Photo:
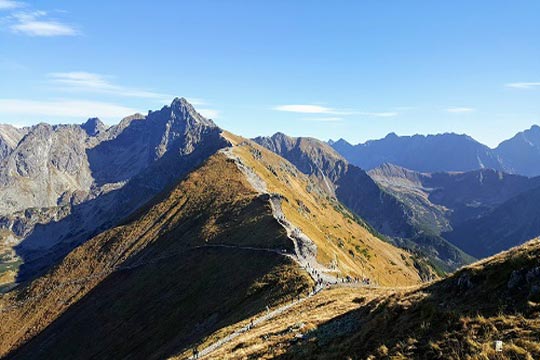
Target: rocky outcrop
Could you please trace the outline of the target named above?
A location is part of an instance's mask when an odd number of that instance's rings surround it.
[[[10,154],[17,145],[24,135],[28,132],[28,128],[17,128],[13,126],[4,124],[0,124],[0,162]]]

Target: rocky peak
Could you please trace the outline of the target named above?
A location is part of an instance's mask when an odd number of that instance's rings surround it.
[[[104,123],[98,118],[91,118],[81,125],[81,128],[90,136],[95,136],[100,133],[107,129]]]
[[[216,127],[216,125],[211,119],[207,119],[197,112],[193,106],[183,97],[179,98],[177,97],[171,103],[170,107],[166,107],[163,109],[170,109],[172,119],[176,118],[195,121],[195,123],[199,123],[211,127]]]

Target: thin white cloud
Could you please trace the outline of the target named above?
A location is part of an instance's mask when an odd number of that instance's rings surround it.
[[[379,117],[394,117],[400,114],[397,112],[359,112],[358,114],[366,116]]]
[[[71,91],[92,92],[110,94],[127,97],[154,99],[167,102],[174,98],[174,96],[167,94],[140,89],[127,87],[115,84],[110,81],[111,77],[99,74],[81,71],[74,72],[60,72],[47,74],[53,84],[61,85],[67,90]],[[200,99],[194,99],[200,101],[192,104],[201,104]]]
[[[475,109],[474,108],[464,107],[451,107],[453,108],[448,108],[447,107],[446,112],[459,114],[460,113],[469,113],[475,111]]]
[[[71,25],[49,18],[47,12],[43,11],[28,11],[24,12],[20,12],[13,14],[9,17],[11,21],[9,28],[12,32],[25,35],[36,37],[72,36],[76,36],[80,33]]]
[[[358,115],[372,117],[393,117],[398,115],[398,112],[365,112],[349,110],[340,110],[328,107],[321,106],[317,105],[297,104],[292,105],[280,105],[273,108],[273,109],[278,111],[298,113],[309,114],[344,115]]]
[[[307,121],[316,122],[339,122],[343,120],[343,118],[339,117],[316,117],[314,118],[304,118],[303,120]]]
[[[91,117],[96,117],[112,119],[118,119],[139,112],[135,109],[111,103],[81,100],[61,100],[41,101],[21,99],[0,99],[0,114],[19,117],[29,116],[30,117],[55,117],[78,118],[85,119]]]
[[[22,64],[12,60],[4,57],[0,54],[0,71],[15,71],[24,70],[28,68]]]
[[[289,105],[281,105],[274,107],[274,110],[286,112],[302,113],[317,114],[334,114],[339,113],[335,110],[327,107],[315,105],[295,104]]]
[[[8,10],[22,7],[25,5],[21,2],[9,0],[0,0],[0,10]]]
[[[531,89],[536,87],[540,87],[540,82],[516,82],[514,83],[509,83],[505,85],[506,87],[522,89]]]

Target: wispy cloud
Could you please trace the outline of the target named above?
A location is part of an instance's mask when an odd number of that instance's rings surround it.
[[[147,90],[128,87],[115,84],[111,81],[113,77],[89,72],[78,71],[76,72],[60,72],[47,74],[53,84],[62,85],[64,90],[110,94],[127,97],[157,99],[169,102],[174,96],[167,94]]]
[[[25,5],[21,2],[9,0],[0,0],[0,10],[8,10],[22,7]]]
[[[71,25],[56,20],[49,17],[47,12],[38,10],[36,11],[28,11],[13,13],[8,19],[12,23],[8,26],[12,32],[25,35],[37,37],[73,36],[79,35],[79,31]]]
[[[359,116],[360,115],[375,117],[394,117],[400,114],[397,112],[358,112]]]
[[[95,116],[108,119],[118,119],[139,112],[135,109],[112,103],[81,100],[59,100],[41,101],[22,99],[0,99],[0,114],[21,117],[33,117],[37,116],[42,117],[55,117],[78,118],[84,119]]]
[[[540,87],[540,82],[514,82],[516,83],[511,83],[505,84],[506,87],[522,89],[530,89],[538,87]]]
[[[303,118],[303,120],[313,122],[340,122],[344,119],[340,117],[310,117],[308,118]]]
[[[73,72],[61,72],[49,73],[47,76],[52,84],[58,85],[59,89],[67,92],[96,93],[132,98],[150,99],[162,104],[167,104],[175,97],[174,95],[143,89],[120,85],[113,82],[114,78],[113,76],[81,71]],[[209,108],[201,108],[196,110],[204,116],[215,119],[219,116],[219,111]],[[198,98],[186,98],[193,106],[209,105],[204,99]]]
[[[0,56],[0,71],[14,71],[25,70],[26,68],[27,67],[20,63],[15,61],[8,58],[6,58],[1,55]]]
[[[340,113],[334,109],[322,106],[317,105],[295,104],[289,105],[281,105],[274,107],[274,110],[286,112],[302,113],[315,114],[335,114]]]
[[[475,110],[474,108],[466,107],[453,107],[445,109],[446,112],[459,114],[460,113],[467,113],[474,112]]]
[[[298,113],[309,114],[315,114],[338,115],[358,115],[370,117],[391,117],[396,116],[400,113],[396,112],[371,112],[348,110],[343,110],[322,106],[317,105],[299,104],[281,105],[272,108],[278,111]]]

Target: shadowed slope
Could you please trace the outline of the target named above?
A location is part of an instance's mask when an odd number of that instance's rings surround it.
[[[0,333],[0,354],[21,347],[11,355],[16,358],[25,358],[40,351],[40,358],[116,358],[134,354],[139,357],[156,358],[181,349],[211,331],[261,310],[268,304],[272,305],[308,288],[311,280],[288,258],[273,252],[258,252],[234,248],[212,247],[219,244],[242,245],[264,248],[288,249],[291,245],[283,229],[272,216],[270,205],[254,192],[238,168],[219,153],[212,157],[199,169],[191,174],[159,202],[152,206],[136,220],[103,233],[73,251],[47,275],[1,297],[2,326]]]

